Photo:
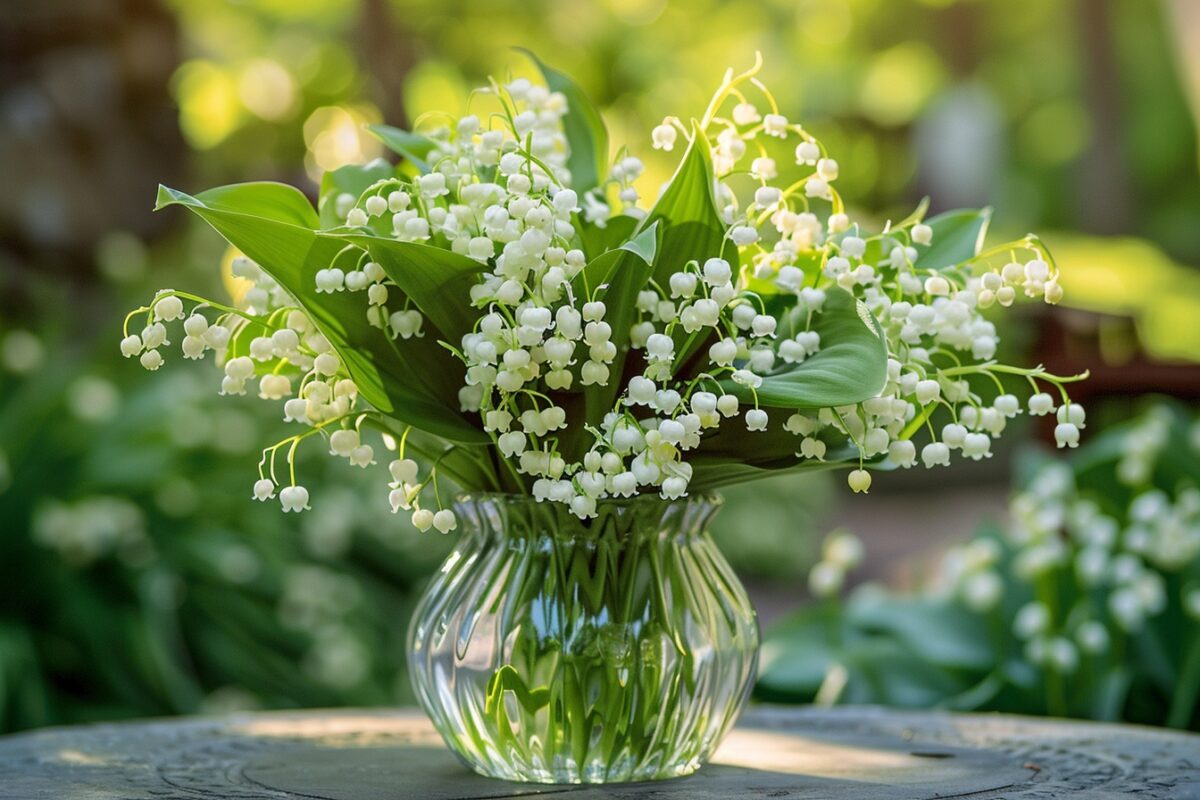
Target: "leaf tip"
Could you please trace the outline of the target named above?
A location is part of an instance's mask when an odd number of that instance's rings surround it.
[[[180,201],[179,195],[180,193],[173,189],[162,184],[159,184],[157,189],[155,205],[153,211],[159,211],[166,207],[174,204]]]

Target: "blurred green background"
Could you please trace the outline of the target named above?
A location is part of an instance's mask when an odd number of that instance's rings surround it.
[[[220,292],[221,242],[177,213],[151,214],[157,182],[192,189],[241,180],[280,179],[311,189],[320,171],[382,155],[364,123],[419,124],[430,111],[460,113],[485,77],[533,72],[515,47],[526,47],[575,76],[601,106],[613,137],[647,160],[641,193],[651,197],[674,165],[649,147],[649,130],[665,115],[698,115],[726,66],[744,67],[762,50],[767,80],[788,117],[803,121],[840,159],[839,187],[858,217],[879,222],[903,216],[926,194],[933,210],[991,204],[1000,236],[1038,230],[1058,257],[1068,300],[1051,319],[1040,309],[1018,308],[1007,340],[1013,354],[1063,373],[1093,369],[1080,399],[1089,406],[1089,434],[1129,418],[1144,393],[1173,395],[1186,411],[1200,395],[1200,210],[1196,111],[1200,93],[1200,6],[1188,0],[772,0],[753,3],[651,0],[549,3],[542,0],[44,0],[8,5],[0,22],[0,422],[0,731],[79,720],[241,708],[408,702],[403,663],[404,630],[416,591],[450,544],[388,514],[383,496],[347,466],[310,459],[323,476],[316,512],[299,519],[249,501],[258,445],[283,424],[253,399],[216,397],[217,375],[173,364],[152,378],[117,354],[120,316],[162,286]],[[1028,424],[1009,431],[997,458],[935,475],[923,471],[881,477],[869,497],[848,500],[837,477],[787,478],[731,490],[715,534],[750,586],[766,623],[808,597],[806,578],[827,529],[847,525],[867,542],[867,561],[854,575],[904,590],[921,583],[933,553],[969,537],[980,519],[1005,519],[1014,452],[1044,439],[1046,431]],[[1172,635],[1199,636],[1182,615]]]

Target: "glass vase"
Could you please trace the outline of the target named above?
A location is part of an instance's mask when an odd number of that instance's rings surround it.
[[[698,496],[668,502],[652,496],[600,503],[595,519],[581,521],[560,503],[539,503],[521,496],[477,495],[459,498],[456,508],[464,534],[435,575],[415,611],[409,637],[408,662],[417,698],[450,748],[480,774],[512,781],[548,783],[601,783],[669,778],[691,774],[710,757],[743,708],[755,677],[759,638],[756,616],[744,589],[706,531],[720,498]]]

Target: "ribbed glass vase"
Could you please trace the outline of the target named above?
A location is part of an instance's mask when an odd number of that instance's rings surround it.
[[[720,500],[706,496],[667,501],[651,497],[601,503],[596,518],[582,522],[563,506],[518,496],[477,495],[460,498],[456,510],[465,529],[458,544],[435,575],[416,610],[410,632],[408,660],[417,698],[451,749],[476,772],[506,780],[545,783],[596,783],[647,780],[687,775],[706,762],[735,721],[748,696],[755,673],[759,640],[756,616],[743,588],[705,530]]]

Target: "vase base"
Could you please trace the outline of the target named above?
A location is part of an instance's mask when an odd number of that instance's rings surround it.
[[[511,782],[550,785],[593,785],[647,782],[685,777],[696,772],[702,765],[699,759],[675,765],[636,769],[622,769],[614,766],[602,767],[598,765],[580,770],[574,768],[553,770],[538,768],[521,769],[512,764],[487,765],[471,763],[466,764],[476,773],[485,777]]]

